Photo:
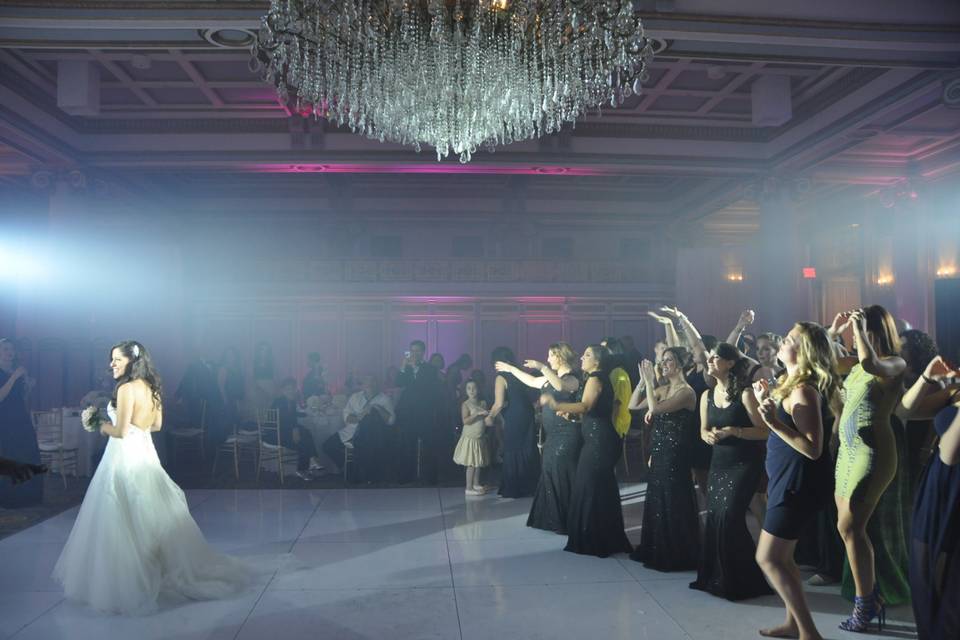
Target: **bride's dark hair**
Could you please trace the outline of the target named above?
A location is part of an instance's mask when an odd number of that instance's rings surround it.
[[[118,390],[121,385],[134,380],[142,380],[150,387],[155,407],[160,408],[162,401],[162,381],[154,366],[151,356],[145,347],[137,341],[127,340],[118,343],[111,347],[110,354],[114,349],[119,349],[123,355],[130,360],[124,372],[116,382],[112,396],[112,405],[116,407]]]

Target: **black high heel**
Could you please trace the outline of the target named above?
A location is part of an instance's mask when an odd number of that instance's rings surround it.
[[[877,618],[877,631],[882,631],[885,624],[885,604],[880,597],[877,585],[869,596],[860,597],[856,595],[853,615],[840,624],[839,628],[846,631],[859,632],[869,632],[873,618]]]

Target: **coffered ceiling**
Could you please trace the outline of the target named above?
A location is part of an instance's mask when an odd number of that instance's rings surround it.
[[[660,50],[643,94],[620,107],[589,115],[561,134],[476,155],[471,164],[364,139],[327,123],[294,115],[250,69],[249,39],[267,5],[263,2],[114,0],[50,2],[7,0],[0,10],[0,185],[7,189],[29,189],[44,177],[79,170],[130,198],[148,199],[157,206],[189,196],[199,211],[230,201],[237,214],[262,207],[267,193],[275,210],[362,214],[442,214],[457,200],[458,210],[572,217],[594,215],[638,223],[684,225],[709,218],[708,228],[734,233],[749,229],[756,212],[749,205],[752,185],[772,176],[805,184],[799,195],[808,202],[865,193],[907,180],[935,182],[958,172],[960,158],[960,5],[948,0],[829,2],[818,0],[771,9],[766,1],[740,0],[718,4],[690,0],[635,2]],[[64,68],[92,70],[100,106],[67,114],[57,103]],[[757,122],[777,97],[758,85],[773,79],[787,89],[790,114],[781,122]]]

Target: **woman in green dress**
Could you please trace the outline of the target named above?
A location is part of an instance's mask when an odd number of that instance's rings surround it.
[[[875,617],[882,626],[885,610],[877,592],[874,564],[874,550],[867,528],[881,496],[895,476],[897,465],[897,450],[890,418],[899,400],[902,388],[902,376],[907,364],[899,355],[900,341],[892,316],[881,306],[875,305],[862,309],[838,314],[829,332],[834,335],[852,326],[856,347],[857,357],[840,359],[841,371],[850,370],[844,386],[845,396],[843,413],[838,424],[840,445],[836,470],[835,496],[838,512],[838,530],[843,540],[856,592],[854,614],[840,625],[841,629],[852,631],[866,631]]]

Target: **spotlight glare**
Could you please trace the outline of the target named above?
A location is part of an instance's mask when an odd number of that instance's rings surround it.
[[[45,262],[40,255],[8,247],[0,246],[0,281],[17,284],[35,281],[46,277],[47,271]]]

